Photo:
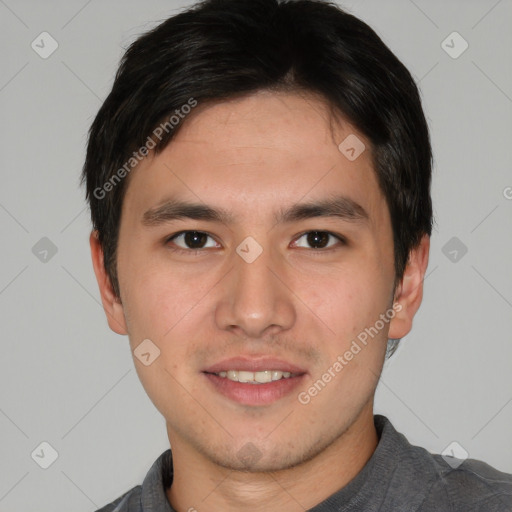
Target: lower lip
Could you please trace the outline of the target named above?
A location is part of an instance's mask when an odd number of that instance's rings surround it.
[[[244,405],[268,405],[288,395],[301,384],[305,375],[285,378],[267,383],[254,384],[238,382],[209,373],[203,373],[214,388],[218,392],[230,399]]]

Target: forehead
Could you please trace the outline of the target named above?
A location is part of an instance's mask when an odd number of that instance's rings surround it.
[[[337,149],[341,138],[349,134],[356,134],[355,128],[341,117],[331,115],[326,101],[314,93],[299,92],[289,93],[279,92],[259,91],[250,95],[221,102],[209,102],[199,105],[184,121],[180,131],[171,144],[175,146],[188,144],[191,148],[195,143],[199,146],[209,145],[209,151],[214,153],[254,155],[258,156],[265,150],[286,154],[290,157],[296,154],[299,159],[319,157],[318,148],[325,152],[326,146]],[[365,137],[357,133],[358,138],[362,140]]]
[[[259,92],[246,97],[217,103],[201,104],[185,119],[177,134],[159,155],[151,155],[139,164],[130,176],[123,207],[135,210],[141,215],[149,208],[156,206],[170,196],[196,202],[205,202],[243,214],[250,211],[268,212],[269,218],[275,218],[276,210],[285,204],[326,199],[334,194],[348,197],[363,207],[371,216],[378,216],[383,198],[374,173],[369,141],[350,124],[340,117],[331,117],[327,104],[318,97],[296,93],[281,93]]]

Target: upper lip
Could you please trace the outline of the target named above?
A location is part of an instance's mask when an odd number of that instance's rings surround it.
[[[273,370],[285,372],[289,372],[295,374],[303,374],[307,372],[303,368],[280,359],[264,357],[257,358],[251,357],[235,357],[233,358],[227,359],[210,366],[203,371],[207,373],[219,373],[223,371],[238,370],[256,372],[267,370]]]

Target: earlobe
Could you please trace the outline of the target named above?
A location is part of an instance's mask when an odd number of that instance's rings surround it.
[[[421,240],[419,245],[410,252],[408,261],[401,281],[398,286],[395,294],[394,303],[399,304],[401,308],[395,308],[396,313],[395,317],[391,320],[388,335],[389,338],[402,338],[406,336],[412,328],[413,320],[414,316],[420,307],[423,295],[423,282],[428,264],[430,241],[429,235],[424,235]]]
[[[123,306],[119,299],[115,294],[109,277],[104,266],[104,256],[102,247],[99,241],[97,231],[93,230],[90,235],[89,239],[93,266],[100,292],[103,306],[110,329],[118,334],[124,335],[128,334],[124,313]]]

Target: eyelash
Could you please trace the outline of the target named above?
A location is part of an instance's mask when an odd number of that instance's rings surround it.
[[[315,253],[323,253],[338,249],[340,245],[347,245],[348,243],[345,237],[326,230],[310,230],[302,233],[294,240],[298,240],[309,233],[315,233],[326,234],[337,239],[339,244],[331,247],[315,249],[314,248],[308,249]],[[165,243],[166,245],[174,239],[182,235],[189,233],[194,233],[203,234],[213,239],[213,236],[206,232],[194,230],[184,230],[176,233],[166,238]],[[176,247],[171,250],[178,253],[197,254],[209,248],[189,249],[185,249],[178,247]]]

